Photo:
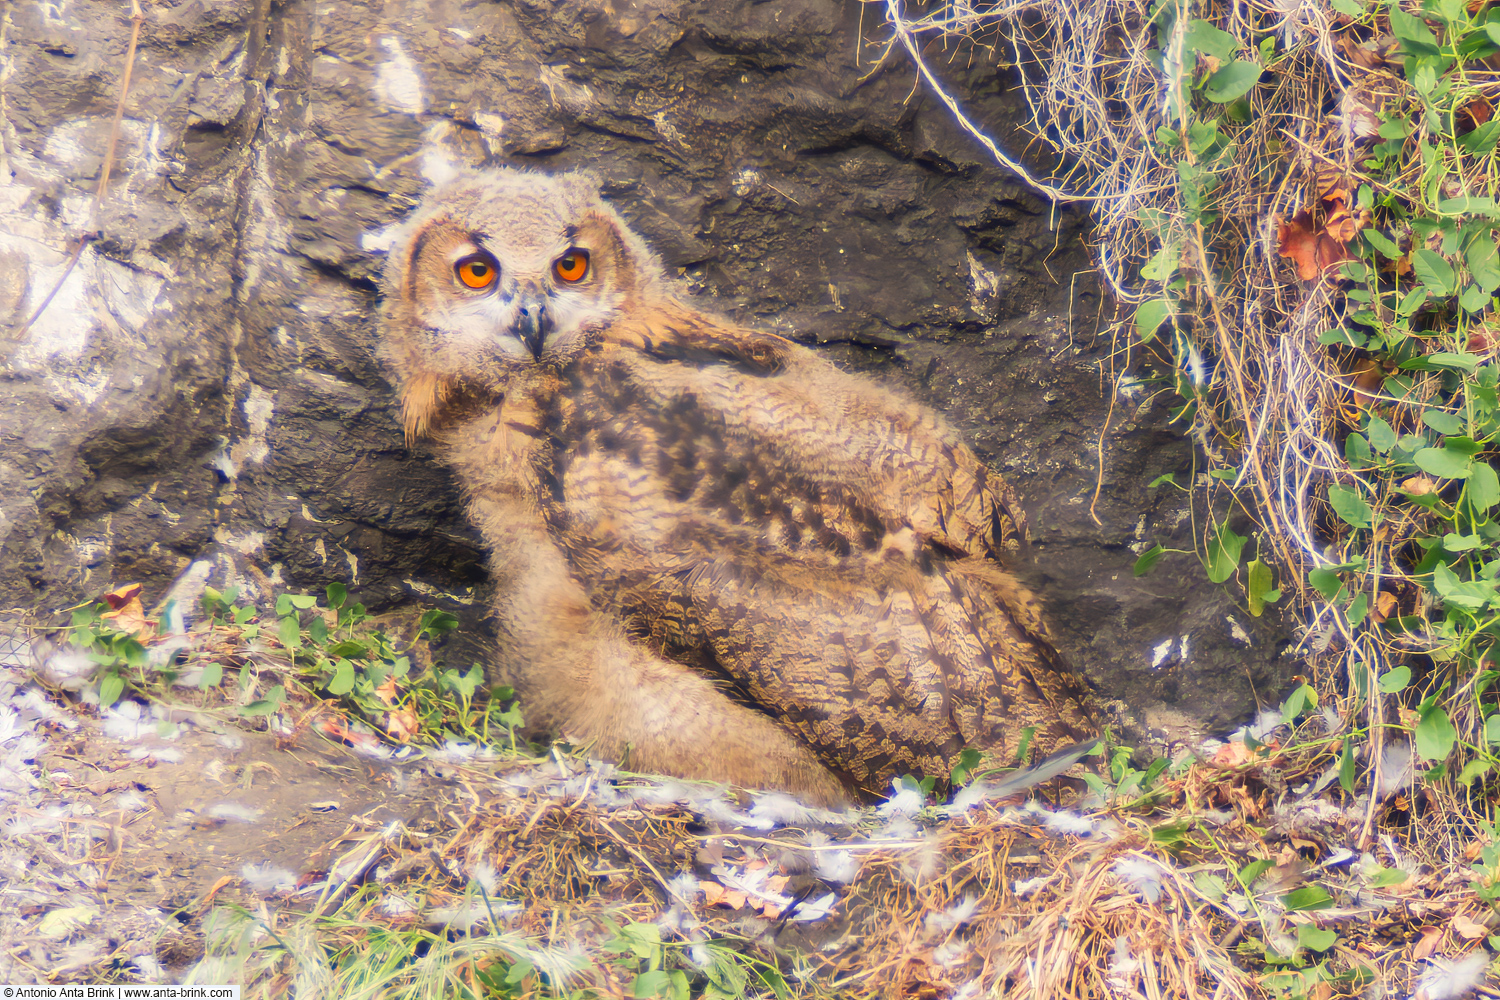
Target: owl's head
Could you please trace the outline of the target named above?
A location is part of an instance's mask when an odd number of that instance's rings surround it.
[[[600,195],[598,179],[587,172],[547,175],[509,168],[466,169],[430,190],[397,234],[385,269],[382,352],[403,382],[426,375],[458,384],[499,384],[519,370],[540,365],[561,365],[582,350],[592,332],[601,330],[663,281],[658,260]]]

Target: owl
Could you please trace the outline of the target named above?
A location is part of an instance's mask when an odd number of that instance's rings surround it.
[[[434,187],[399,230],[384,272],[379,351],[398,388],[407,436],[430,439],[456,473],[490,557],[500,642],[491,677],[518,690],[528,719],[631,768],[787,791],[826,805],[881,793],[897,775],[947,777],[966,747],[1009,765],[1025,747],[1044,752],[1087,736],[1095,729],[1087,686],[1059,661],[1035,598],[1005,567],[1024,532],[1016,500],[937,413],[786,339],[724,320],[691,302],[585,173],[546,175],[512,169],[469,169]]]

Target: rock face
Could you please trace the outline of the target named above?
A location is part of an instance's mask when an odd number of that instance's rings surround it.
[[[736,317],[821,345],[844,364],[882,371],[952,416],[1030,505],[1035,565],[1023,567],[1050,600],[1065,654],[1144,722],[1221,724],[1282,692],[1277,633],[1246,615],[1185,556],[1142,581],[1130,574],[1137,552],[1153,542],[1193,548],[1183,494],[1146,485],[1166,471],[1185,481],[1192,451],[1145,392],[1111,399],[1110,346],[1094,337],[1102,301],[1087,272],[1084,216],[1054,210],[984,158],[895,56],[881,63],[875,8],[829,0],[663,2],[184,0],[147,9],[106,193],[95,205],[131,29],[129,3],[7,4],[0,25],[0,435],[0,607],[55,611],[121,582],[144,581],[149,597],[234,573],[258,591],[348,582],[370,606],[446,599],[481,617],[484,565],[450,477],[424,452],[405,448],[370,343],[382,230],[415,203],[427,155],[598,171],[621,210],[695,289]],[[1020,99],[981,59],[951,77],[973,114],[1017,150]],[[95,233],[70,271],[67,263],[84,232]]]

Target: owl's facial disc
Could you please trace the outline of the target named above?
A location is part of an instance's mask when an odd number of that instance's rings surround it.
[[[447,214],[434,218],[412,236],[412,262],[405,279],[408,298],[418,303],[429,340],[423,365],[459,376],[486,377],[479,373],[513,369],[516,365],[563,362],[583,347],[590,333],[614,322],[625,294],[619,278],[624,251],[606,218],[587,214],[575,224],[555,215],[531,220],[474,216],[461,223]]]

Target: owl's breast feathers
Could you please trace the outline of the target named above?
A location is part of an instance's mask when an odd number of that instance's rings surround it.
[[[536,412],[546,442],[532,451],[537,497],[550,529],[597,608],[619,614],[640,637],[697,664],[711,660],[755,702],[790,725],[833,768],[872,792],[900,773],[946,774],[966,746],[995,751],[1007,763],[1033,726],[1031,745],[1043,752],[1091,731],[1086,687],[1057,660],[1035,598],[998,564],[1025,531],[1015,499],[932,411],[833,366],[784,338],[729,326],[674,304],[617,325],[566,368]]]

